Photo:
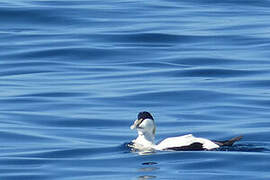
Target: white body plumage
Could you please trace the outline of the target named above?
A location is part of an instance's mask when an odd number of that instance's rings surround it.
[[[135,148],[141,150],[169,150],[180,149],[189,150],[189,148],[192,150],[200,150],[198,149],[205,150],[209,150],[219,148],[220,146],[210,140],[203,138],[199,138],[195,137],[191,134],[180,136],[167,138],[162,141],[158,144],[155,144],[155,134],[156,128],[154,120],[150,113],[146,112],[143,112],[139,113],[138,118],[130,128],[132,129],[136,129],[138,132],[138,136],[135,140],[131,141],[133,142],[133,148]]]

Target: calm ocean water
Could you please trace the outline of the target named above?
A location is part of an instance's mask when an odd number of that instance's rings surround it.
[[[0,88],[0,179],[6,180],[53,179],[59,180],[120,179],[164,179],[205,180],[246,179],[263,180],[270,179],[270,23],[270,0],[207,1],[197,0],[170,1],[116,0],[109,1],[69,0],[1,0],[0,5]],[[243,134],[243,139],[232,148],[215,151],[188,152],[159,152],[149,155],[141,155],[132,152],[124,145],[136,137],[136,132],[129,129],[138,112],[146,110],[154,114],[157,125],[157,140],[172,136],[183,135],[189,133],[211,139],[222,140]]]

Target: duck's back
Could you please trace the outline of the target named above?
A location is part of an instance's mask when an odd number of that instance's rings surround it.
[[[204,150],[204,149],[208,150],[218,148],[219,146],[213,142],[207,139],[194,137],[192,134],[187,134],[189,135],[179,136],[175,137],[167,138],[160,142],[156,147],[157,150]]]

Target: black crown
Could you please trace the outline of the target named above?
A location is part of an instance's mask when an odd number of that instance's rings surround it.
[[[142,120],[146,119],[150,119],[154,120],[154,119],[150,113],[145,111],[144,112],[140,112],[138,115],[138,119],[144,119]]]

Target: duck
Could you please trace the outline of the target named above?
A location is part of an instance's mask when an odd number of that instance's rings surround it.
[[[184,135],[175,137],[170,137],[163,140],[157,144],[155,144],[155,139],[156,127],[154,119],[152,115],[146,111],[142,111],[144,112],[139,112],[137,118],[134,122],[130,127],[131,130],[137,129],[138,137],[131,142],[129,146],[134,149],[141,151],[157,151],[155,150],[162,151],[190,151],[211,150],[215,150],[223,146],[231,146],[237,141],[241,140],[243,136],[239,136],[223,141],[214,141],[204,138],[196,137],[191,134]]]

